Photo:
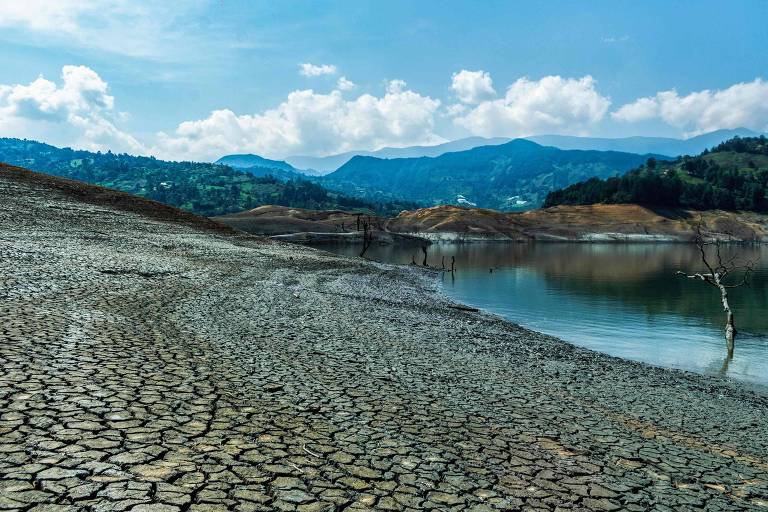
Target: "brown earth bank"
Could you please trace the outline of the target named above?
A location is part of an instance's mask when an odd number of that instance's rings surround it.
[[[605,241],[650,242],[661,241],[692,242],[696,227],[700,222],[706,237],[732,241],[768,241],[768,216],[750,212],[698,211],[654,209],[638,205],[611,205],[599,204],[587,206],[560,206],[517,213],[507,213],[484,209],[453,206],[440,206],[402,213],[387,223],[387,228],[396,232],[417,234],[434,240],[470,241],[474,240],[551,241],[577,241],[600,242]]]
[[[222,216],[214,217],[215,220],[246,232],[270,236],[304,232],[325,233],[347,233],[356,232],[361,229],[358,218],[370,218],[373,224],[381,228],[387,218],[365,215],[337,210],[316,210],[270,205],[264,205],[251,210]]]
[[[445,205],[404,212],[391,219],[375,218],[377,240],[383,243],[394,243],[402,240],[394,234],[418,237],[432,241],[470,242],[475,241],[563,241],[590,242],[692,242],[698,223],[708,238],[738,242],[768,242],[768,216],[751,212],[701,211],[650,208],[638,205],[611,205],[599,204],[588,206],[560,206],[523,212],[508,213],[494,210]],[[303,210],[278,206],[265,206],[246,212],[214,218],[219,222],[250,233],[266,235],[282,235],[287,240],[307,243],[348,241],[359,242],[360,236],[356,228],[356,214],[347,212]]]
[[[134,197],[5,168],[0,177],[0,509],[23,511],[117,511],[152,512],[420,510],[677,511],[765,510],[768,505],[768,396],[724,379],[652,367],[592,352],[479,312],[461,311],[438,293],[434,272],[349,258],[218,228],[209,221]]]

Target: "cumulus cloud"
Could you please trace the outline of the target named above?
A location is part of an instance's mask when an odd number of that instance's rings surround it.
[[[447,106],[446,109],[446,115],[450,117],[455,117],[465,113],[468,109],[467,105],[459,103],[455,103]]]
[[[461,103],[475,104],[481,101],[495,96],[496,92],[493,87],[492,80],[490,74],[481,70],[475,71],[462,70],[453,74],[451,88]]]
[[[725,89],[712,91],[704,90],[681,96],[674,90],[662,91],[651,97],[644,97],[623,106],[611,114],[614,119],[625,122],[636,122],[654,119],[659,119],[672,126],[686,130],[691,135],[722,129],[744,127],[759,131],[768,131],[768,82],[758,78],[751,82],[735,84]]]
[[[94,71],[88,67],[67,65],[62,68],[61,86],[41,76],[29,84],[0,85],[0,134],[11,137],[43,138],[52,142],[66,140],[69,145],[73,139],[76,146],[92,150],[141,151],[142,147],[135,138],[117,128],[113,121],[120,115],[114,111],[114,98],[108,94],[108,84]]]
[[[157,146],[152,151],[159,156],[180,159],[213,159],[232,152],[250,152],[273,157],[282,157],[292,154],[326,155],[356,149],[376,149],[381,147],[416,144],[435,144],[445,141],[434,133],[434,119],[441,102],[410,90],[402,79],[388,82],[385,94],[380,97],[365,93],[352,100],[345,100],[340,90],[334,90],[326,94],[316,92],[310,89],[291,92],[285,101],[276,107],[260,113],[239,115],[228,109],[217,110],[205,119],[182,122],[173,133],[160,133]]]
[[[338,79],[337,84],[337,89],[344,91],[348,91],[353,89],[357,86],[356,85],[355,83],[347,79],[347,78],[343,76]]]
[[[304,76],[309,77],[314,77],[326,75],[331,75],[336,74],[337,70],[336,66],[327,64],[317,65],[309,63],[303,63],[299,65],[299,73]]]
[[[603,119],[610,105],[610,99],[600,94],[596,89],[596,82],[590,75],[579,78],[565,78],[558,76],[546,76],[537,81],[522,77],[508,87],[503,98],[481,101],[470,110],[455,117],[453,122],[476,135],[516,137],[545,132],[560,133],[585,134],[590,127]]]

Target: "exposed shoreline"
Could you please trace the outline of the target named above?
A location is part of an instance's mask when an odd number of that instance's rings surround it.
[[[213,219],[249,233],[305,243],[353,243],[361,237],[360,217],[370,219],[374,235],[383,243],[396,243],[404,239],[421,239],[433,242],[471,243],[495,241],[504,242],[659,243],[693,242],[699,224],[706,238],[719,241],[751,243],[768,243],[768,215],[751,212],[668,210],[661,210],[639,205],[596,205],[587,206],[562,206],[517,213],[445,205],[402,212],[396,217],[388,219],[340,211],[318,211],[276,206],[263,206],[252,210]]]
[[[768,505],[768,396],[726,379],[660,368],[600,354],[521,327],[488,313],[454,310],[429,272],[337,256],[318,250],[251,237],[191,221],[183,223],[76,197],[41,183],[21,183],[0,173],[0,194],[7,200],[0,212],[0,254],[13,264],[0,268],[0,359],[1,498],[26,510],[36,505],[124,509],[160,503],[169,511],[244,510],[505,510],[519,508],[598,510],[694,509],[759,510]]]

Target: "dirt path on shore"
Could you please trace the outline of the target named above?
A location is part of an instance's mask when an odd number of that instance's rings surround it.
[[[0,510],[134,510],[139,511],[320,510],[767,510],[768,494],[768,398],[722,380],[628,362],[591,352],[482,314],[455,310],[435,293],[433,276],[418,271],[333,256],[319,251],[220,232],[188,219],[178,223],[98,202],[87,203],[64,190],[0,174]]]

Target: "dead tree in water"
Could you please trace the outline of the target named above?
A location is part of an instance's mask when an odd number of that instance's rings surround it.
[[[692,279],[700,280],[719,290],[723,309],[726,315],[725,335],[729,361],[733,356],[734,344],[737,331],[735,325],[734,315],[729,302],[728,290],[748,285],[749,276],[753,272],[755,262],[749,261],[741,264],[737,263],[735,255],[725,260],[721,253],[721,242],[717,240],[706,241],[702,233],[700,224],[696,229],[696,236],[694,240],[700,253],[702,262],[706,268],[706,272],[689,274],[678,270],[677,274]],[[707,249],[710,245],[714,250],[713,261],[711,262],[707,255]],[[733,280],[728,277],[740,274],[740,278]]]
[[[372,223],[370,217],[366,217],[368,218],[361,221],[363,229],[363,245],[360,253],[360,257],[364,257],[365,254],[372,243],[373,239]]]
[[[422,246],[421,249],[423,253],[424,256],[423,261],[423,266],[426,267],[428,266],[427,257],[427,246]]]

